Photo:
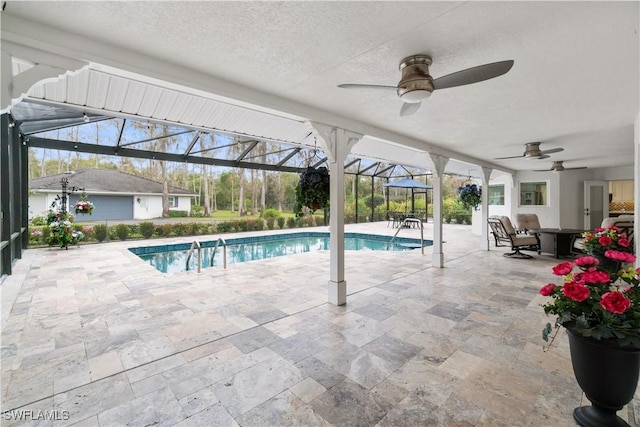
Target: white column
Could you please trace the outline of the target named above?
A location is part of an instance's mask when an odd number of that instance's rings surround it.
[[[636,201],[634,205],[634,214],[635,218],[634,225],[634,236],[635,254],[640,254],[640,241],[638,233],[639,228],[637,219],[640,218],[640,143],[640,111],[635,119],[634,128],[634,145],[635,149],[634,158],[634,200]],[[640,267],[640,256],[636,261],[636,267]]]
[[[484,250],[489,250],[489,237],[488,214],[489,209],[488,196],[488,192],[489,182],[492,171],[492,169],[487,167],[482,167],[482,174],[481,217],[482,224],[481,228],[482,232],[482,236],[480,244],[480,248]]]
[[[328,302],[335,305],[346,305],[346,281],[344,277],[344,161],[354,145],[361,139],[362,135],[316,122],[311,122],[312,125],[317,132],[320,139],[324,144],[329,163],[330,175],[330,278],[328,284]]]
[[[433,175],[433,215],[434,219],[433,230],[433,247],[432,266],[441,268],[444,267],[444,256],[442,240],[443,240],[442,225],[442,180],[445,167],[449,160],[449,158],[444,156],[428,153],[431,160],[434,166]]]

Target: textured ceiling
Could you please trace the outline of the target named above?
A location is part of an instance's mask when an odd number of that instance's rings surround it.
[[[404,154],[423,163],[429,160],[413,149],[441,152],[466,161],[476,159],[516,171],[549,168],[553,160],[564,160],[566,167],[585,166],[589,168],[633,164],[633,123],[639,111],[639,2],[200,2],[32,2],[8,1],[2,16],[2,38],[93,63],[93,69],[123,70],[158,79],[166,87],[190,88],[193,94],[211,95],[288,114],[290,119],[308,119],[336,125],[371,136],[367,146],[359,143],[355,150],[367,155],[397,155],[401,151],[376,143],[378,138],[413,147]],[[402,57],[422,52],[433,56],[431,74],[435,78],[469,67],[512,58],[516,62],[510,73],[489,81],[434,92],[417,113],[409,117],[398,117],[402,103],[393,92],[337,89],[339,83],[397,84],[400,76],[397,66]],[[541,140],[543,149],[561,147],[565,149],[546,160],[527,161],[523,159],[493,161],[495,157],[520,155],[525,143]]]

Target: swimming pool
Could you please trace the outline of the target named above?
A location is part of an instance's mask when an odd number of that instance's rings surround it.
[[[226,239],[227,249],[227,264],[251,261],[306,252],[329,250],[329,233],[315,232],[282,234]],[[187,270],[186,263],[191,243],[176,244],[131,248],[130,251],[163,273],[175,273]],[[356,233],[345,233],[345,250],[386,250],[391,237]],[[403,251],[420,248],[420,239],[397,237],[389,250],[398,251]],[[202,268],[212,267],[211,259],[216,241],[200,242],[202,249]],[[220,246],[214,255],[213,266],[223,266],[223,250]],[[195,250],[189,262],[189,270],[196,270],[196,255]],[[432,241],[424,240],[424,246],[432,246]]]

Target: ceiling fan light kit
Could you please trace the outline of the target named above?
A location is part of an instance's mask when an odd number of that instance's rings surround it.
[[[433,79],[429,74],[429,67],[433,61],[429,55],[415,55],[406,58],[401,61],[399,68],[402,73],[402,77],[397,86],[397,94],[404,102],[413,103],[420,102],[429,97],[434,89],[433,84]]]

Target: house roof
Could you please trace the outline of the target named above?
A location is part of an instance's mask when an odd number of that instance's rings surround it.
[[[61,178],[68,178],[68,186],[83,188],[87,193],[108,192],[116,193],[147,194],[162,194],[163,190],[163,183],[122,172],[117,170],[89,168],[74,172],[68,172],[39,178],[31,179],[29,183],[30,190],[42,190],[40,191],[52,190],[61,191]],[[173,195],[195,195],[195,194],[183,189],[176,187],[169,186],[169,193]]]

